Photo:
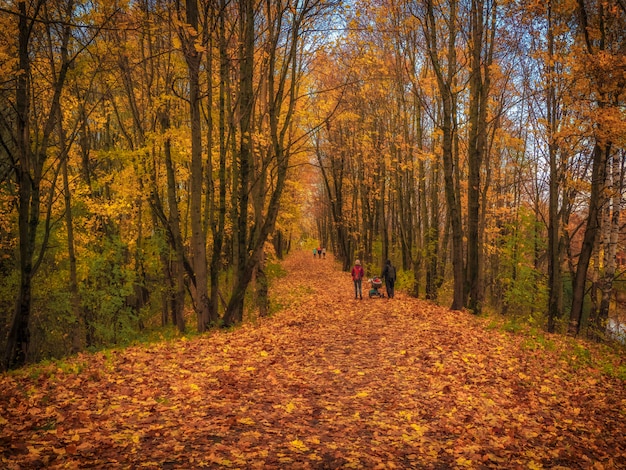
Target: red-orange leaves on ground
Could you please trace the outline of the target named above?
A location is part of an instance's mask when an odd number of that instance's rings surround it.
[[[349,274],[337,271],[331,258],[312,260],[307,253],[294,255],[285,263],[290,275],[278,282],[273,293],[286,308],[272,318],[228,332],[213,332],[199,338],[92,355],[82,355],[61,365],[38,366],[3,376],[0,381],[0,460],[2,468],[313,468],[626,468],[626,394],[623,381],[606,377],[567,350],[561,337],[540,341],[486,327],[485,321],[398,294],[395,299],[354,300]]]

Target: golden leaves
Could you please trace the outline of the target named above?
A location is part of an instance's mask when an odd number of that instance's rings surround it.
[[[81,356],[76,363],[18,372],[0,379],[0,442],[3,464],[18,466],[105,465],[113,460],[123,466],[171,463],[174,468],[396,468],[445,466],[455,468],[550,467],[572,465],[584,458],[590,468],[615,468],[626,461],[618,451],[624,428],[624,387],[580,366],[576,369],[561,357],[559,346],[539,352],[522,349],[524,338],[484,327],[485,320],[399,295],[394,299],[353,300],[349,274],[335,271],[332,256],[313,262],[307,252],[287,260],[288,274],[272,294],[280,298],[297,295],[284,310],[254,326],[247,325],[232,332],[223,332],[104,355]]]
[[[301,440],[297,439],[294,440],[290,442],[290,444],[296,451],[301,452],[305,452],[310,450]]]

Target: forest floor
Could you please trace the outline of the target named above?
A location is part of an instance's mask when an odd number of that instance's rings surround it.
[[[350,275],[339,270],[331,257],[315,261],[309,253],[293,253],[283,264],[289,275],[277,281],[274,296],[283,307],[270,318],[229,331],[217,331],[197,337],[92,354],[28,368],[0,376],[0,467],[10,469],[45,468],[266,468],[270,469],[401,468],[626,468],[626,389],[624,380],[606,373],[608,367],[623,367],[623,356],[606,357],[606,349],[556,336],[508,332],[492,320],[454,311],[397,293],[396,298],[354,300]]]

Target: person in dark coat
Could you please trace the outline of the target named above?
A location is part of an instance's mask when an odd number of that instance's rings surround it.
[[[390,260],[387,260],[381,276],[385,281],[386,290],[388,298],[394,298],[395,293],[394,289],[396,277],[396,269],[392,264]]]

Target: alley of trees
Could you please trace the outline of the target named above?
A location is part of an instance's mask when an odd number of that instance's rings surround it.
[[[625,261],[621,213],[626,139],[626,5],[623,0],[498,1],[494,0],[119,0],[0,0],[0,343],[3,368],[133,340],[141,331],[163,325],[200,332],[272,313],[269,290],[277,261],[292,249],[323,245],[348,269],[357,257],[375,274],[389,258],[398,266],[400,287],[413,295],[478,314],[489,311],[521,319],[548,331],[605,339],[608,321],[617,321],[621,299],[626,297],[620,261]]]

